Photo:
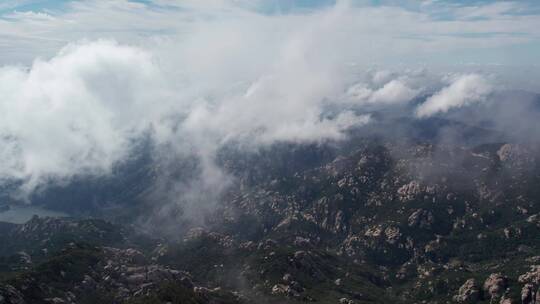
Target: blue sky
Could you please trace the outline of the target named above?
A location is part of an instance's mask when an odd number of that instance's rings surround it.
[[[415,1],[411,0],[351,0],[338,2],[347,4],[347,10],[351,11],[348,21],[339,26],[341,31],[350,31],[353,36],[371,49],[375,45],[382,50],[373,50],[371,62],[391,64],[408,63],[439,64],[443,63],[468,64],[537,65],[540,61],[540,1],[434,0]],[[244,18],[242,11],[278,18],[289,15],[315,14],[333,9],[337,2],[333,0],[212,0],[207,1],[187,0],[180,1],[160,0],[94,0],[78,1],[56,0],[5,0],[0,3],[0,47],[1,63],[18,62],[28,62],[39,56],[50,56],[66,44],[83,39],[112,39],[129,43],[139,42],[142,36],[146,37],[185,31],[181,22],[174,24],[174,19],[196,20],[205,16],[213,19],[228,18]],[[159,15],[164,20],[147,20],[152,15]],[[366,21],[354,20],[354,14]],[[379,58],[385,51],[389,54],[383,59]],[[403,51],[392,53],[393,47]],[[112,16],[106,20],[101,20],[104,15]],[[380,25],[376,28],[369,28],[375,24]],[[371,42],[380,40],[379,44]],[[74,23],[77,29],[71,28]]]
[[[335,5],[337,0],[264,0],[262,1],[258,1],[261,6],[271,9],[280,9],[286,11],[290,9],[318,8]],[[436,3],[448,5],[473,6],[490,4],[499,2],[518,2],[533,10],[537,13],[540,8],[540,2],[535,0],[504,1],[498,0],[436,0],[432,2],[436,4]],[[427,1],[411,0],[351,0],[352,5],[381,6],[391,5],[409,7],[411,8],[421,6]],[[58,7],[68,2],[75,1],[77,0],[27,0],[34,8],[47,7]],[[152,3],[152,0],[132,0],[135,2]]]
[[[61,9],[69,1],[65,0],[7,0],[0,3],[0,13],[7,13],[12,12],[16,10],[23,11],[36,11],[49,10],[53,9],[56,10]]]
[[[337,0],[264,0],[262,1],[252,1],[257,3],[260,11],[269,13],[284,12],[307,9],[314,9],[331,6],[335,4]],[[7,13],[16,10],[31,10],[36,11],[53,9],[58,10],[64,8],[67,3],[76,1],[78,0],[4,0],[0,5],[0,13]],[[404,0],[353,0],[349,1],[354,5],[363,6],[399,6],[414,10],[419,8],[424,4],[432,1]],[[443,5],[470,6],[485,5],[504,1],[486,0],[436,0],[432,3]],[[540,1],[530,0],[519,0],[518,2],[528,9],[521,13],[540,13]],[[131,0],[134,2],[139,2],[148,4],[152,4],[153,0]]]

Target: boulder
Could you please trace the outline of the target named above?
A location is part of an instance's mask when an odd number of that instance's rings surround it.
[[[522,304],[534,304],[538,303],[538,292],[537,287],[530,283],[526,283],[522,289],[521,294],[521,298]]]
[[[508,279],[500,273],[493,273],[486,279],[483,285],[483,289],[486,295],[488,295],[492,303],[496,299],[501,298],[508,285]]]
[[[454,300],[459,303],[471,304],[479,301],[481,296],[480,289],[476,281],[476,280],[471,278],[466,281],[459,289],[458,294],[454,296]]]
[[[26,302],[23,297],[21,293],[11,285],[0,285],[0,304],[26,304]]]
[[[429,211],[422,209],[418,209],[411,214],[408,219],[408,226],[410,227],[414,227],[423,229],[427,229],[431,228],[434,223],[434,218],[433,214]]]

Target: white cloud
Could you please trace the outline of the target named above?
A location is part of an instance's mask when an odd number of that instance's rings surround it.
[[[378,85],[378,86],[383,85],[388,82],[395,79],[397,77],[396,73],[388,70],[377,70],[373,73],[372,80],[373,84]]]
[[[120,44],[106,40],[70,44],[49,60],[37,59],[29,69],[18,67],[5,67],[0,70],[0,154],[3,160],[0,170],[4,179],[23,179],[28,192],[50,181],[66,180],[77,174],[105,174],[129,153],[131,142],[150,129],[156,142],[175,146],[178,151],[193,151],[210,168],[215,151],[224,143],[237,141],[256,146],[281,141],[315,142],[342,139],[347,128],[367,123],[368,117],[349,112],[338,112],[332,117],[325,116],[324,109],[344,90],[345,80],[339,69],[342,61],[327,43],[332,37],[339,12],[330,11],[317,16],[306,17],[305,24],[293,30],[272,35],[275,23],[260,16],[247,16],[255,19],[251,28],[236,20],[192,24],[190,33],[176,39],[154,40],[155,44],[145,48]]]
[[[393,103],[407,102],[411,100],[418,95],[419,90],[412,89],[406,86],[402,81],[396,80],[392,80],[384,85],[383,87],[373,93],[370,99],[371,102],[378,103],[395,104]]]
[[[50,61],[37,60],[29,70],[18,67],[5,67],[0,70],[0,136],[2,161],[0,168],[3,178],[26,179],[25,186],[30,189],[49,180],[68,178],[75,174],[106,173],[114,163],[122,159],[129,150],[130,140],[161,115],[153,110],[165,110],[166,106],[152,107],[158,103],[166,104],[167,99],[160,72],[146,52],[104,41],[68,46]]]
[[[305,21],[324,14],[329,10],[339,11],[339,19],[335,21],[333,36],[328,47],[344,48],[338,52],[353,57],[355,61],[364,63],[396,61],[412,57],[419,61],[453,50],[459,50],[466,53],[489,52],[488,49],[526,43],[537,42],[540,31],[540,18],[532,14],[511,14],[507,13],[530,11],[527,4],[518,2],[487,4],[479,4],[475,6],[459,5],[448,5],[441,1],[433,2],[428,9],[409,10],[405,7],[391,6],[360,7],[347,5],[347,1],[338,1],[339,5],[335,8],[322,8],[310,12],[268,15],[259,12],[264,1],[234,1],[230,0],[194,1],[153,1],[149,4],[127,1],[88,0],[68,2],[62,10],[47,11],[47,18],[39,18],[34,14],[10,14],[0,17],[0,45],[9,42],[18,52],[4,52],[1,61],[28,61],[37,56],[54,56],[54,50],[69,42],[85,38],[90,39],[107,38],[130,44],[148,45],[149,39],[159,37],[184,36],[201,23],[214,28],[223,23],[241,23],[244,28],[258,27],[266,23],[267,29],[277,35],[303,26]],[[31,41],[19,44],[13,41],[34,37]]]
[[[5,0],[0,3],[0,10],[7,10],[15,8],[19,6],[30,4],[33,1],[31,0]]]
[[[417,108],[416,113],[417,117],[428,117],[438,113],[445,113],[454,108],[458,108],[464,106],[474,103],[484,101],[493,90],[492,85],[482,76],[478,74],[466,74],[454,78],[449,86],[444,88],[429,98]]]
[[[252,145],[270,144],[276,141],[318,141],[341,139],[348,128],[365,124],[370,118],[342,109],[329,118],[323,109],[340,104],[344,92],[358,103],[390,105],[409,101],[425,90],[420,76],[383,71],[375,72],[367,82],[347,89],[358,71],[345,71],[350,62],[360,63],[356,68],[382,60],[408,58],[411,54],[421,56],[446,50],[497,47],[530,41],[540,33],[540,19],[529,16],[500,17],[500,10],[487,10],[483,20],[436,20],[428,13],[396,7],[349,7],[344,4],[308,12],[268,15],[261,13],[246,1],[179,2],[163,0],[149,4],[127,1],[90,0],[70,2],[62,11],[8,13],[0,18],[1,62],[34,62],[29,68],[8,66],[0,68],[0,153],[2,178],[25,178],[27,188],[31,190],[50,180],[68,179],[77,174],[105,174],[130,151],[130,141],[150,129],[157,143],[168,143],[183,151],[187,146],[210,162],[215,151],[222,143],[239,140]],[[476,100],[487,91],[457,80],[418,109],[421,117]],[[478,34],[475,39],[461,36],[463,32]],[[500,37],[485,35],[494,32],[508,35]],[[516,32],[525,33],[517,38],[512,34]]]
[[[524,7],[516,2],[509,2],[500,2],[490,3],[482,5],[477,6],[477,5],[461,7],[455,9],[455,15],[461,19],[489,18],[502,18],[512,16],[508,14],[519,12],[524,12]]]
[[[356,102],[363,103],[367,103],[387,105],[403,103],[409,102],[417,96],[422,91],[419,89],[414,89],[407,86],[402,79],[393,79],[384,84],[383,86],[377,89],[371,89],[365,83],[361,83],[351,86],[347,91],[347,95]]]

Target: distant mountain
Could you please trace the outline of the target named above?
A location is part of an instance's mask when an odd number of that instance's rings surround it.
[[[151,147],[145,147],[141,156],[121,164],[111,176],[78,179],[69,184],[49,188],[35,196],[35,204],[71,213],[73,217],[60,219],[35,217],[23,225],[0,223],[0,303],[293,303],[306,302],[329,303],[538,303],[540,278],[540,148],[536,137],[514,136],[514,131],[473,118],[469,120],[438,117],[418,120],[406,115],[373,111],[371,125],[350,130],[345,141],[314,143],[280,143],[251,150],[233,142],[221,148],[214,163],[228,180],[225,189],[199,188],[205,165],[196,158],[172,157],[165,162],[150,156]],[[534,114],[535,101],[523,108]],[[484,104],[472,111],[489,111]]]
[[[342,146],[306,146],[284,145],[247,157],[231,152],[236,158],[224,156],[223,164],[239,178],[220,205],[206,220],[204,226],[178,230],[179,241],[125,233],[126,229],[99,220],[35,219],[23,225],[6,225],[2,236],[5,278],[2,297],[19,297],[28,303],[40,303],[35,297],[57,298],[67,303],[75,303],[87,295],[82,290],[84,284],[96,284],[112,298],[103,301],[158,301],[166,298],[175,303],[181,303],[184,296],[200,304],[215,296],[214,303],[232,303],[257,300],[262,303],[291,303],[302,301],[357,303],[438,303],[451,301],[477,303],[503,300],[517,303],[523,297],[533,297],[539,268],[540,232],[540,159],[537,145],[494,143],[471,147],[443,144],[364,140],[357,140]],[[59,282],[53,291],[44,290],[38,283],[30,295],[25,280],[39,283],[43,274],[60,270]],[[120,267],[140,267],[141,272],[119,271],[116,286],[104,281],[108,259]],[[149,278],[148,268],[168,278],[172,285],[158,285]],[[56,259],[77,261],[55,271]],[[138,256],[139,262],[124,261],[129,252]],[[129,280],[138,280],[141,284],[130,287]],[[22,279],[13,279],[14,273],[20,273]],[[205,284],[209,290],[192,286]],[[159,232],[160,226],[156,221],[154,231]],[[118,288],[127,288],[123,297]]]

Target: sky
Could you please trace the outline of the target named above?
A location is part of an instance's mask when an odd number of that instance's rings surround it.
[[[339,30],[356,40],[365,41],[361,48],[367,48],[362,56],[366,62],[381,64],[462,64],[511,65],[519,66],[538,65],[540,53],[540,1],[396,1],[373,0],[369,1],[338,1],[348,7],[350,20],[344,22]],[[150,36],[161,37],[181,34],[191,24],[205,18],[214,19],[241,18],[247,14],[274,16],[313,14],[336,5],[336,1],[324,0],[257,0],[253,1],[239,0],[176,1],[168,0],[97,0],[77,1],[55,0],[5,0],[0,3],[0,62],[5,64],[16,63],[28,64],[37,56],[51,56],[65,44],[82,39],[113,38],[126,43],[139,43]]]
[[[346,130],[372,123],[367,108],[400,106],[421,99],[414,115],[416,119],[451,114],[457,109],[492,100],[492,96],[502,90],[525,90],[539,93],[540,87],[540,1],[427,1],[229,0],[115,0],[60,1],[56,0],[0,0],[0,171],[0,182],[22,181],[22,192],[29,193],[52,182],[66,182],[75,176],[108,174],[116,164],[128,158],[138,140],[149,136],[159,149],[170,149],[179,155],[194,154],[203,163],[202,188],[218,188],[224,174],[215,163],[216,152],[225,144],[233,142],[252,148],[280,142],[318,142],[344,139]]]

